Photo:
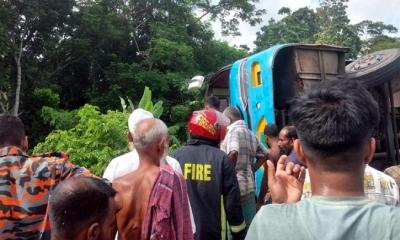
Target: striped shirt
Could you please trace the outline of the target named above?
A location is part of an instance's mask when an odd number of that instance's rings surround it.
[[[240,120],[235,122],[228,127],[228,131],[226,136],[224,140],[221,145],[221,150],[228,154],[233,151],[237,151],[238,155],[235,169],[237,178],[239,185],[241,196],[244,196],[255,192],[255,185],[253,173],[251,167],[255,160],[256,156],[260,153],[264,155],[265,151],[259,142],[256,136],[251,131],[243,120]]]

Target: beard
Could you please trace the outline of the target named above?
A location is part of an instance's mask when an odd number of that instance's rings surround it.
[[[291,149],[284,148],[283,150],[281,147],[280,151],[281,155],[287,155],[287,156],[291,153]]]

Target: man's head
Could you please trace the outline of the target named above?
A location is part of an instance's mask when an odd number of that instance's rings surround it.
[[[130,135],[130,140],[132,140],[133,136],[137,123],[145,119],[153,119],[154,117],[152,113],[140,108],[138,108],[131,113],[128,120],[128,127]]]
[[[117,230],[115,214],[120,208],[118,204],[115,200],[116,192],[113,188],[101,180],[96,178],[79,176],[71,178],[61,182],[51,193],[49,198],[50,222],[52,230],[52,239],[67,240],[65,239],[94,240],[105,240],[114,239]]]
[[[269,124],[265,127],[264,132],[265,139],[268,145],[270,146],[276,142],[278,142],[279,132],[279,130],[276,124]]]
[[[284,126],[279,133],[278,144],[282,154],[288,155],[292,152],[293,148],[294,140],[298,139],[297,138],[297,134],[296,127],[292,126]]]
[[[223,115],[229,119],[231,123],[232,124],[237,121],[242,119],[241,113],[240,112],[236,107],[230,106],[224,110]]]
[[[207,98],[205,104],[205,108],[206,110],[211,109],[218,110],[219,112],[220,104],[220,99],[219,101],[218,97],[214,96],[210,96],[208,97]]]
[[[146,119],[137,123],[134,133],[133,143],[140,156],[141,155],[144,154],[153,160],[157,164],[164,162],[168,152],[169,142],[169,138],[168,129],[164,122],[158,119]]]
[[[193,138],[198,138],[212,141],[216,143],[220,141],[221,129],[217,122],[218,117],[216,111],[212,110],[203,110],[201,111],[197,111],[193,112],[188,124],[189,135]]]
[[[346,80],[339,81],[326,81],[316,85],[303,95],[294,100],[291,111],[291,118],[297,129],[299,140],[295,142],[295,150],[300,160],[306,163],[309,168],[312,167],[320,171],[343,172],[353,173],[356,169],[363,171],[364,165],[372,159],[375,149],[375,141],[372,137],[373,128],[377,126],[379,119],[379,113],[377,104],[370,93],[358,82]]]
[[[12,146],[16,146],[21,148],[26,151],[28,146],[27,138],[25,134],[24,124],[22,122],[18,117],[7,114],[0,114],[0,147]]]

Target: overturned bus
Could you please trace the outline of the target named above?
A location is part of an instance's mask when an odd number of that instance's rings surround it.
[[[380,123],[375,131],[374,135],[377,140],[377,150],[371,165],[380,170],[390,166],[400,164],[398,139],[399,135],[398,126],[400,119],[400,49],[392,49],[376,52],[362,57],[348,64],[345,59],[345,54],[350,49],[325,45],[286,44],[275,46],[246,58],[238,60],[231,65],[222,68],[215,73],[207,77],[197,76],[189,81],[189,88],[205,88],[206,96],[215,95],[221,100],[221,112],[229,105],[237,107],[240,111],[249,128],[257,135],[260,141],[264,143],[263,131],[266,125],[274,123],[280,128],[291,123],[288,114],[291,99],[307,89],[312,88],[316,82],[338,79],[348,79],[354,81],[363,81],[379,104],[381,119]]]

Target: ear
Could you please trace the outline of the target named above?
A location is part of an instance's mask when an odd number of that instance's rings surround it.
[[[368,142],[367,144],[366,155],[364,162],[366,164],[368,164],[372,159],[374,155],[376,148],[376,142],[375,138],[371,137]]]
[[[22,150],[26,152],[28,149],[28,136],[25,136],[22,141],[21,144],[21,146]]]
[[[128,136],[128,141],[131,142],[133,142],[133,135],[129,132],[128,131],[127,138]]]
[[[157,149],[158,153],[159,153],[163,154],[164,152],[165,144],[165,140],[166,142],[165,138],[162,138],[157,145]]]
[[[293,142],[293,148],[296,154],[298,159],[303,165],[307,166],[306,161],[305,155],[299,139],[295,139]]]
[[[101,231],[100,224],[98,222],[94,222],[96,223],[91,224],[87,231],[87,238],[85,239],[91,240],[95,240],[100,239]]]

